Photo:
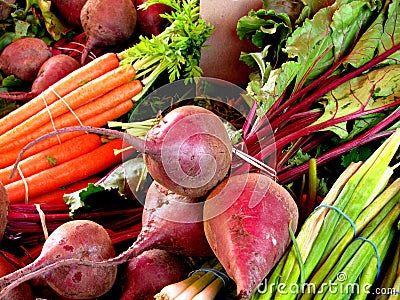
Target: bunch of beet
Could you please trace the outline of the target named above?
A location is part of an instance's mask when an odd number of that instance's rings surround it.
[[[59,80],[80,67],[79,62],[72,57],[62,54],[53,56],[49,47],[39,38],[21,38],[10,44],[4,49],[0,56],[0,69],[6,76],[13,75],[27,84],[31,85],[30,92],[0,92],[0,98],[8,100],[16,100],[27,101],[35,97]]]
[[[121,138],[144,154],[146,166],[154,181],[147,192],[142,217],[142,229],[136,240],[126,251],[114,257],[110,251],[101,258],[83,257],[81,252],[75,253],[85,238],[74,237],[61,247],[70,251],[68,256],[59,256],[57,263],[49,253],[56,253],[54,246],[59,247],[60,243],[44,247],[39,262],[0,279],[1,297],[11,287],[32,277],[40,275],[53,280],[53,285],[57,286],[57,278],[65,284],[69,283],[59,274],[67,267],[70,272],[83,268],[89,278],[103,273],[97,280],[100,286],[109,288],[115,275],[115,266],[132,261],[137,261],[141,255],[152,250],[166,251],[171,255],[198,256],[216,256],[236,285],[239,299],[248,299],[283,254],[290,242],[289,227],[295,232],[297,226],[298,216],[297,206],[288,192],[269,177],[259,173],[250,173],[228,176],[232,159],[232,146],[225,128],[219,117],[204,108],[190,105],[174,109],[149,131],[145,139],[134,137],[122,132],[108,129],[83,126],[66,128],[51,133],[28,145],[25,150],[39,141],[56,134],[74,131],[86,131]],[[131,274],[128,281],[133,282],[137,291],[150,289],[153,283],[146,280],[141,281]],[[105,242],[99,242],[92,238],[90,244],[91,249],[104,248]],[[143,270],[143,262],[149,259],[144,258],[136,263],[131,263],[129,269],[135,266]],[[166,269],[165,264],[151,264],[153,272],[156,267]],[[84,290],[75,282],[74,291]],[[85,293],[74,295],[75,299],[82,299]],[[111,273],[110,278],[103,274],[107,272]],[[66,285],[60,290],[68,290]],[[84,240],[85,248],[89,244]],[[98,295],[107,291],[102,290]]]

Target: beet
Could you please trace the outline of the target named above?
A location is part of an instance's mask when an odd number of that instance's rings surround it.
[[[67,132],[84,131],[112,136],[123,139],[138,151],[143,153],[146,166],[153,179],[173,192],[186,196],[197,198],[205,195],[227,175],[230,168],[232,156],[232,146],[227,132],[222,122],[215,114],[204,108],[191,105],[175,108],[170,112],[156,125],[149,130],[145,140],[115,130],[86,126],[76,126],[64,128],[45,135],[28,144],[20,154],[20,156],[29,148],[40,141],[55,135]]]
[[[203,217],[202,207],[198,199],[186,197],[172,192],[156,182],[154,180],[148,190],[146,196],[142,219],[142,229],[133,246],[126,252],[131,256],[135,256],[149,249],[156,248],[168,251],[174,253],[189,256],[211,256],[213,254],[205,236],[202,223]]]
[[[88,0],[82,8],[80,18],[83,28],[88,38],[87,42],[82,54],[81,60],[81,64],[84,64],[87,57],[91,50],[96,47],[103,47],[114,46],[125,43],[132,35],[136,27],[137,13],[135,8],[131,0]]]
[[[187,277],[190,271],[189,265],[183,258],[160,249],[153,249],[144,252],[138,256],[133,258],[128,262],[123,282],[123,293],[120,300],[129,300],[134,299],[149,300],[153,300],[155,295],[164,287],[168,285],[182,280]]]
[[[137,11],[137,22],[138,28],[141,34],[148,36],[161,34],[160,33],[164,30],[168,23],[168,19],[160,17],[160,14],[167,13],[173,9],[169,6],[164,4],[156,4],[150,5],[146,10],[137,8],[148,0],[136,0],[135,4]]]
[[[55,5],[60,14],[67,24],[73,27],[81,27],[80,14],[83,7],[87,0],[51,0]]]
[[[265,175],[257,173],[249,173],[230,177],[217,186],[210,194],[204,204],[204,228],[207,239],[216,256],[228,274],[235,282],[237,286],[237,293],[240,299],[250,299],[253,292],[283,255],[291,240],[288,228],[291,221],[292,231],[296,231],[298,219],[298,210],[295,202],[288,191]]]
[[[38,74],[31,87],[31,92],[0,92],[0,98],[8,100],[16,100],[27,101],[32,99],[38,95],[49,87],[53,84],[67,75],[80,67],[79,62],[73,58],[67,55],[63,54],[59,54],[51,57],[44,62],[41,66],[39,70]]]
[[[116,276],[116,265],[122,264],[146,251],[153,249],[167,250],[171,253],[188,256],[213,256],[213,252],[209,246],[204,234],[202,219],[202,205],[198,205],[198,199],[185,197],[170,192],[163,187],[153,182],[148,191],[146,197],[142,220],[142,229],[133,245],[115,258],[111,242],[105,231],[97,232],[103,227],[90,225],[97,223],[86,221],[72,221],[61,225],[58,234],[52,233],[46,241],[41,254],[31,265],[0,279],[0,285],[3,289],[0,293],[1,298],[8,290],[25,281],[45,273],[45,278],[51,287],[63,296],[76,299],[83,299],[94,298],[105,293],[110,290]],[[201,221],[190,222],[188,218]],[[170,220],[164,217],[170,215]],[[82,225],[75,222],[84,222]],[[80,230],[75,233],[75,228]],[[95,275],[97,280],[92,280]]]
[[[36,78],[42,64],[52,56],[51,52],[48,46],[39,38],[22,38],[11,43],[3,50],[0,56],[0,69],[6,76],[12,75],[24,81],[33,82]]]
[[[116,256],[108,232],[101,226],[93,221],[85,220],[75,220],[63,224],[53,231],[45,242],[40,255],[34,262],[19,270],[10,274],[0,278],[0,287],[3,288],[0,294],[0,298],[7,294],[10,289],[29,279],[42,275],[51,288],[64,297],[74,299],[92,299],[100,296],[108,292],[115,282],[117,270],[115,266],[107,267],[83,266],[75,264],[66,266],[58,267],[59,262],[70,258],[89,261],[99,261]]]

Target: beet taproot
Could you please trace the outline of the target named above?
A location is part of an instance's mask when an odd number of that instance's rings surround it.
[[[87,37],[87,42],[81,57],[81,64],[84,64],[88,55],[93,48],[98,47],[105,47],[114,46],[125,43],[132,35],[136,27],[137,17],[137,12],[131,0],[88,0],[84,5],[81,11],[80,17],[81,23]]]
[[[219,117],[205,108],[191,105],[176,108],[165,115],[160,122],[149,130],[144,140],[120,131],[110,129],[85,126],[76,126],[63,128],[45,135],[26,145],[19,155],[21,157],[25,151],[40,141],[55,135],[68,132],[83,131],[112,136],[123,139],[138,151],[144,153],[144,160],[149,173],[153,179],[175,193],[186,196],[195,198],[204,196],[228,174],[231,165],[232,155],[232,146],[228,133]],[[14,173],[17,165],[15,164]]]
[[[51,51],[44,41],[38,38],[26,37],[28,38],[22,38],[15,41],[5,47],[0,56],[0,69],[6,76],[12,75],[26,82],[33,82],[36,78],[40,68],[43,63],[52,56]]]
[[[44,62],[41,66],[39,70],[36,79],[33,81],[30,92],[0,92],[0,98],[8,100],[14,100],[27,101],[32,99],[38,95],[49,87],[53,84],[67,75],[80,67],[80,63],[75,59],[67,55],[63,54],[59,54],[51,57]]]
[[[122,295],[120,300],[129,300],[134,299],[149,300],[153,300],[155,295],[164,287],[168,285],[182,280],[186,278],[191,270],[189,265],[184,258],[178,256],[170,253],[164,250],[156,249],[151,249],[133,258],[127,263],[127,267],[124,271],[123,288]]]
[[[0,278],[0,297],[7,295],[14,287],[28,280],[39,276],[43,277],[51,288],[63,297],[74,299],[92,299],[105,294],[111,289],[115,281],[117,272],[117,268],[113,266],[107,267],[84,266],[76,264],[58,266],[64,261],[70,259],[76,259],[79,261],[101,261],[115,256],[115,252],[110,238],[107,232],[101,225],[89,220],[74,220],[62,224],[50,234],[44,244],[40,255],[34,262],[14,272]]]
[[[237,294],[240,299],[250,299],[254,291],[280,259],[291,242],[289,225],[295,233],[297,227],[298,219],[298,210],[295,202],[287,190],[267,176],[259,173],[247,173],[230,177],[218,185],[208,196],[204,205],[204,228],[207,239],[216,256],[228,274],[235,282],[237,286]]]

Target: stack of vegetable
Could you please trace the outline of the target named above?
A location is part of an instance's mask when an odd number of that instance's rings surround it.
[[[399,213],[399,183],[390,164],[400,144],[398,126],[399,108],[397,80],[399,37],[395,22],[400,7],[397,0],[384,3],[359,1],[326,3],[326,7],[306,6],[301,15],[288,15],[270,9],[265,1],[264,8],[240,20],[238,30],[240,37],[250,37],[262,50],[258,53],[243,54],[242,60],[261,69],[251,79],[245,97],[251,108],[241,129],[243,139],[233,144],[221,119],[210,110],[195,105],[171,106],[167,114],[155,116],[158,123],[141,138],[122,131],[103,128],[108,122],[132,112],[136,102],[162,82],[201,76],[199,62],[201,47],[213,31],[212,27],[199,17],[199,2],[195,0],[148,0],[140,7],[147,8],[159,3],[170,7],[163,16],[169,25],[156,36],[140,36],[136,44],[118,54],[108,53],[79,68],[55,83],[33,99],[0,120],[0,161],[4,158],[0,176],[10,202],[9,225],[16,232],[25,225],[37,235],[41,228],[47,240],[35,249],[33,259],[16,271],[0,278],[0,297],[7,296],[23,283],[34,279],[63,297],[81,299],[101,297],[115,297],[151,299],[155,296],[198,299],[206,294],[210,299],[216,296],[223,282],[216,274],[223,274],[232,280],[228,291],[240,299],[337,297],[328,287],[375,284],[393,244]],[[144,208],[109,212],[108,216],[127,217],[113,229],[130,228],[119,233],[112,230],[109,221],[94,222],[95,212],[83,213],[79,211],[82,198],[104,194],[131,197],[118,185],[104,183],[116,174],[109,174],[98,181],[99,173],[120,162],[124,151],[123,141],[143,155],[143,162],[154,182],[145,189]],[[340,155],[353,146],[390,136],[365,163],[352,163],[332,187],[317,210],[310,215],[300,215],[294,196],[298,178],[309,169],[309,195],[304,199],[316,201],[318,180],[316,167]],[[64,196],[76,220],[68,222],[65,205],[55,213],[56,204],[40,207],[14,203],[26,201],[42,202],[39,197],[46,192],[56,193],[57,189],[88,177],[87,187]],[[311,291],[291,293],[291,287],[300,288],[308,284],[316,286],[321,293],[314,295]],[[394,274],[395,267],[389,266],[384,286],[395,286]],[[21,215],[36,209],[36,228]],[[128,240],[132,245],[115,250],[116,241]],[[264,171],[275,167],[279,173],[273,178]],[[162,294],[176,282],[174,294]],[[305,180],[300,180],[300,198],[304,193]],[[371,289],[353,296],[364,299]],[[211,272],[200,268],[210,261]],[[117,170],[130,170],[124,162]],[[318,204],[311,202],[305,206],[312,209]],[[95,276],[97,281],[92,284],[86,280]],[[291,194],[283,185],[290,182]],[[341,296],[348,299],[351,294],[346,291]],[[189,278],[187,273],[201,269]],[[348,276],[343,282],[338,273]],[[260,290],[264,282],[267,294]],[[279,44],[269,43],[270,37]],[[46,224],[51,231],[47,237]]]
[[[45,134],[60,128],[76,125],[104,126],[109,121],[117,118],[129,112],[133,107],[132,97],[139,93],[142,88],[140,81],[134,80],[135,72],[132,67],[119,67],[119,60],[115,54],[109,53],[90,63],[78,69],[54,84],[38,96],[1,119],[1,138],[0,142],[2,175],[1,179],[9,195],[10,203],[16,203],[53,191],[96,174],[114,165],[121,160],[121,155],[115,156],[113,150],[122,148],[122,140],[115,140],[103,144],[98,136],[94,135],[83,136],[75,133],[62,135],[40,142],[23,154],[23,160],[18,170],[19,176],[12,177],[12,165],[18,157],[20,151],[30,142]],[[104,158],[98,162],[97,157]]]

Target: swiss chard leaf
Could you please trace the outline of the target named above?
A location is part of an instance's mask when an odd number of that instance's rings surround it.
[[[315,122],[312,125],[318,124],[350,115],[359,112],[366,112],[373,109],[389,105],[397,101],[398,102],[398,95],[400,92],[400,65],[390,65],[388,66],[373,70],[362,76],[354,78],[335,89],[329,93],[323,98],[325,102],[325,110],[323,115]],[[348,134],[345,123],[328,127],[324,130],[330,130],[334,132],[342,138],[346,138]]]
[[[385,23],[380,42],[378,49],[378,54],[381,54],[387,51],[387,50],[400,43],[400,26],[399,22],[400,12],[400,0],[393,0],[389,5],[387,14],[387,18]],[[398,63],[400,60],[400,50],[395,53],[388,58],[392,60],[391,63]]]

